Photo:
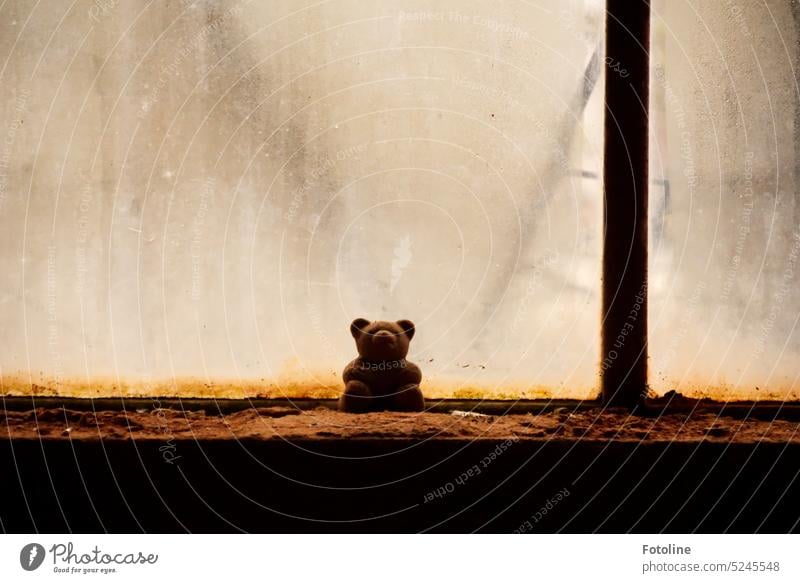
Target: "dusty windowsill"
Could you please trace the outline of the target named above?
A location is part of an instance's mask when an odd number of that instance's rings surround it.
[[[286,407],[266,407],[249,409],[224,415],[212,415],[202,411],[184,411],[172,409],[139,409],[135,411],[80,411],[58,408],[43,408],[27,411],[0,411],[0,421],[3,427],[0,439],[85,440],[232,440],[236,439],[279,440],[437,439],[474,440],[478,439],[571,440],[654,442],[695,442],[704,441],[747,443],[770,442],[800,442],[797,422],[782,419],[766,420],[720,416],[713,412],[673,413],[655,417],[632,416],[625,410],[586,409],[572,412],[563,409],[549,412],[475,417],[436,413],[409,414],[399,413],[344,414],[325,408],[302,410]]]

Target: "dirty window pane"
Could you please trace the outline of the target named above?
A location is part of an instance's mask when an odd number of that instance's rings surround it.
[[[800,295],[797,284],[800,243],[800,203],[797,192],[799,135],[798,130],[798,4],[787,0],[760,2],[721,2],[714,0],[663,0],[653,4],[652,153],[651,227],[650,320],[651,386],[660,393],[677,388],[681,393],[727,399],[781,399],[798,397]]]
[[[0,6],[0,37],[3,151],[0,243],[3,272],[0,363],[4,393],[229,396],[337,396],[342,368],[356,353],[347,327],[353,318],[413,319],[419,327],[409,356],[424,368],[423,392],[432,397],[594,396],[598,358],[602,111],[602,3],[597,0],[543,0],[536,2],[426,2],[398,1],[317,3],[292,1],[77,2],[54,5],[11,0]]]

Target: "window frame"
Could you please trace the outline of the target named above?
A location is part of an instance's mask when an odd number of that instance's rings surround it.
[[[605,406],[642,407],[648,405],[648,327],[647,323],[648,289],[649,108],[651,7],[649,0],[605,0],[605,62],[608,66],[604,88],[603,202],[601,334],[599,402]],[[446,399],[429,405],[431,412],[465,408],[497,414],[559,408],[595,407],[599,400],[551,399],[538,401],[486,399],[478,400]],[[190,397],[158,398],[167,408],[215,410],[224,413],[250,407],[289,402],[300,408],[335,405],[335,399],[301,398],[257,398],[225,399]],[[88,398],[32,395],[23,397],[2,396],[4,408],[15,409],[29,406],[121,409],[152,405],[153,398]],[[800,419],[800,403],[768,402],[749,400],[734,404],[705,402],[704,406],[721,407],[727,410],[768,411],[780,410]],[[651,400],[651,411],[677,406],[670,400]]]
[[[602,402],[610,405],[635,406],[647,396],[647,331],[648,211],[650,19],[651,15],[649,0],[606,0],[606,63],[620,63],[628,74],[624,76],[610,69],[605,80],[605,114],[604,127],[602,293],[601,351],[600,373]]]

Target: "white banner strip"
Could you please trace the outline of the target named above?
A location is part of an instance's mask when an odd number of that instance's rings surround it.
[[[799,539],[786,535],[688,535],[684,536],[626,535],[273,535],[6,535],[0,537],[0,581],[188,581],[305,581],[317,583],[413,583],[425,581],[455,581],[462,583],[561,581],[625,581],[674,580],[727,582],[732,581],[798,581],[800,559],[797,552]]]

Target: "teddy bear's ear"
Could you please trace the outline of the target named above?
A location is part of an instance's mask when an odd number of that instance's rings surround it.
[[[352,335],[356,340],[360,336],[364,328],[369,325],[369,321],[363,318],[359,318],[354,320],[351,324],[350,329]]]
[[[412,339],[415,333],[415,326],[413,322],[409,320],[400,320],[396,322],[404,331],[404,332],[410,341]]]

